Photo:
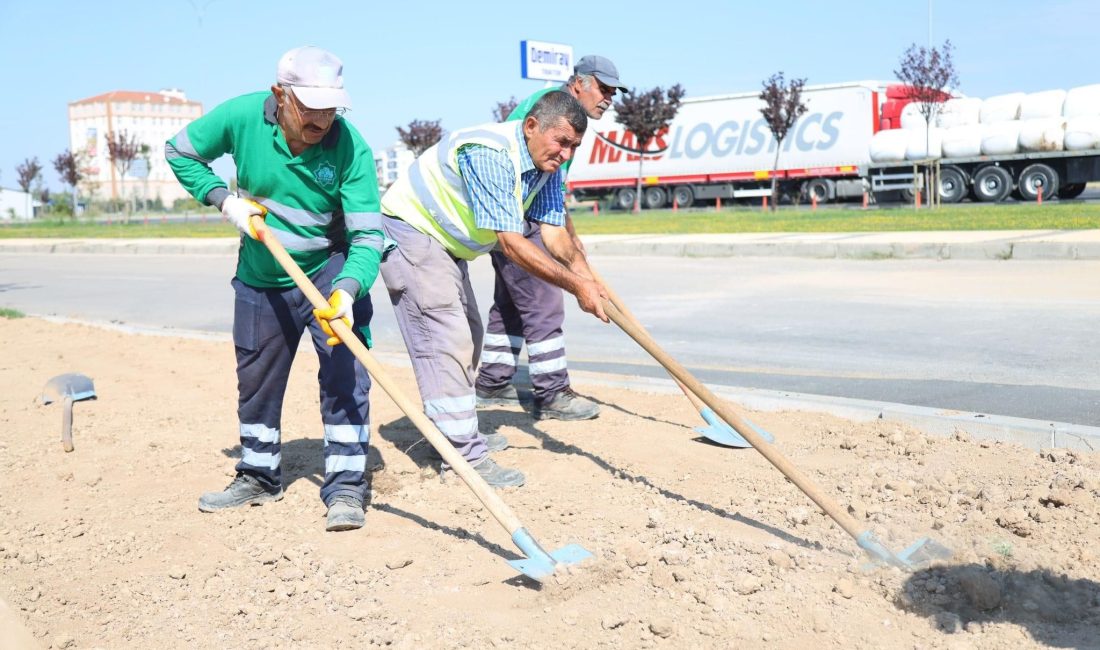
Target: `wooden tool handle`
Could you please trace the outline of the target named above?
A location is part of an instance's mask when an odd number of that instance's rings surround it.
[[[612,303],[623,315],[626,319],[640,331],[646,332],[640,322],[626,306],[614,290],[600,275],[592,266],[589,261],[589,267],[594,279],[602,285],[606,290]],[[693,407],[699,412],[703,411],[704,405],[695,394],[690,391],[681,381],[672,375],[674,381],[688,400],[692,403]]]
[[[843,529],[854,538],[858,539],[863,529],[856,520],[825,494],[772,445],[764,440],[725,403],[716,396],[662,349],[657,344],[642,328],[632,323],[620,309],[610,301],[605,301],[604,308],[607,315],[652,356],[680,383],[697,396],[812,500]]]
[[[497,520],[511,535],[523,527],[518,518],[499,496],[454,448],[434,424],[398,387],[395,382],[342,320],[337,319],[329,322],[334,333],[364,366],[373,378],[385,391]],[[260,239],[315,308],[326,309],[330,305],[285,249],[260,216],[253,216],[252,223]]]
[[[73,399],[71,395],[66,395],[62,402],[62,422],[61,441],[65,452],[70,452],[74,451],[74,447],[72,435],[73,409]]]

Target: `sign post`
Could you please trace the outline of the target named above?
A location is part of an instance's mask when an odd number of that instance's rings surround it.
[[[572,47],[568,45],[525,40],[520,42],[521,58],[521,77],[525,79],[540,80],[554,82],[566,82],[573,72],[574,62]]]

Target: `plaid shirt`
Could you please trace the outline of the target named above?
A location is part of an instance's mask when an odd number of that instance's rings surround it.
[[[495,231],[523,233],[523,219],[559,226],[564,226],[564,197],[562,193],[563,179],[561,169],[555,171],[542,187],[526,213],[522,214],[514,199],[515,176],[513,166],[507,153],[479,145],[468,145],[460,149],[457,156],[460,173],[466,184],[477,228]],[[525,145],[520,148],[523,195],[525,201],[537,184],[542,174],[536,167]],[[519,142],[524,142],[521,121],[516,126]]]

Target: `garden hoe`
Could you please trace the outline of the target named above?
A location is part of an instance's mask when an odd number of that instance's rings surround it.
[[[673,375],[673,379],[686,397],[708,425],[704,427],[695,427],[695,431],[716,444],[734,448],[750,448],[752,445],[718,417],[711,408],[707,406],[678,379]],[[614,291],[593,268],[589,265],[590,270],[595,280],[606,288],[611,301],[629,322],[640,331],[645,331],[643,327]],[[769,443],[774,442],[774,437],[770,433],[754,424],[746,418],[746,422],[752,427],[755,432]]]
[[[92,379],[84,375],[75,373],[68,373],[51,378],[47,383],[39,399],[44,406],[57,401],[62,402],[62,424],[61,439],[65,452],[72,452],[74,448],[72,433],[73,411],[73,403],[89,399],[97,399]]]
[[[610,301],[604,301],[604,310],[612,320],[647,351],[679,381],[698,397],[813,501],[846,532],[875,560],[909,571],[918,570],[933,562],[950,558],[951,551],[928,537],[922,538],[897,555],[878,540],[870,529],[865,528],[798,470],[795,466],[731,408],[719,399],[657,345],[655,341],[642,329],[636,326]]]
[[[558,569],[579,563],[593,554],[575,543],[551,552],[544,550],[526,529],[508,506],[455,449],[427,416],[408,399],[388,374],[342,320],[334,320],[329,323],[333,331],[363,365],[376,382],[380,385],[502,526],[507,530],[516,545],[527,558],[507,561],[511,566],[534,580],[541,581],[553,575]],[[329,307],[327,301],[298,266],[263,220],[263,216],[254,216],[251,223],[256,234],[315,308],[324,309]],[[266,209],[256,204],[262,210],[266,215]]]

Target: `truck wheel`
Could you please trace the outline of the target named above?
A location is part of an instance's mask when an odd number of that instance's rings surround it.
[[[621,188],[615,195],[613,206],[623,210],[632,210],[634,206],[636,192],[634,188]]]
[[[826,202],[832,199],[834,195],[833,188],[833,183],[827,179],[816,178],[807,182],[804,187],[804,193],[807,201],[812,201],[815,197],[818,203]]]
[[[1066,184],[1061,186],[1058,191],[1058,197],[1061,199],[1073,199],[1082,194],[1086,187],[1086,183],[1074,183],[1070,184]]]
[[[678,186],[673,189],[672,196],[676,206],[679,208],[690,207],[694,204],[695,199],[693,189],[689,186]]]
[[[643,197],[643,201],[645,209],[659,209],[664,207],[667,201],[667,192],[664,188],[658,187],[649,187],[644,190]]]
[[[1057,172],[1048,165],[1041,163],[1037,163],[1028,166],[1020,172],[1018,183],[1018,191],[1023,201],[1035,201],[1041,190],[1044,201],[1051,199],[1058,194],[1059,178]]]
[[[976,198],[982,202],[999,202],[1004,200],[1013,189],[1012,177],[1008,171],[1001,167],[992,164],[982,168],[975,173],[973,179],[973,191]]]
[[[940,173],[938,193],[940,199],[942,203],[956,203],[961,201],[967,195],[968,189],[968,184],[966,176],[959,168],[949,166],[941,169]]]

